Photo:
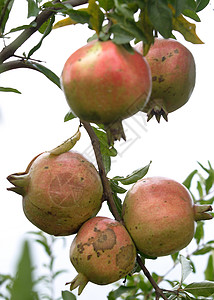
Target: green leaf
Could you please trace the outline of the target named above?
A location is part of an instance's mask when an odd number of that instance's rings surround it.
[[[65,300],[76,300],[76,296],[72,293],[69,291],[62,291],[62,299]]]
[[[124,294],[134,290],[137,288],[134,286],[121,286],[114,291],[112,291],[108,294],[107,299],[110,300],[114,300],[120,297]]]
[[[197,181],[197,188],[199,195],[200,198],[204,197],[203,196],[203,190],[202,185],[200,181]]]
[[[122,194],[126,192],[127,190],[120,186],[119,186],[117,181],[110,179],[110,185],[113,192],[120,193]]]
[[[53,24],[55,20],[55,16],[53,15],[51,18],[49,23],[39,43],[30,50],[28,56],[26,57],[30,58],[33,54],[35,52],[41,47],[43,41],[47,35],[49,35],[52,29]]]
[[[101,7],[106,11],[108,11],[114,7],[114,0],[98,0],[100,7]]]
[[[66,122],[75,118],[76,118],[76,115],[75,117],[71,111],[70,111],[65,115],[64,120],[64,122]]]
[[[30,299],[35,299],[33,296],[33,289],[32,264],[32,260],[28,242],[26,241],[23,243],[21,255],[18,262],[16,275],[15,278],[14,282],[12,286],[11,295],[11,300]]]
[[[135,171],[129,175],[125,177],[121,176],[117,176],[112,179],[115,181],[119,181],[123,184],[126,185],[134,183],[138,181],[138,180],[143,178],[147,173],[149,169],[151,162],[150,160],[150,163],[144,167]]]
[[[133,39],[136,38],[141,41],[147,42],[146,37],[144,33],[135,21],[134,21],[127,19],[122,15],[115,13],[117,12],[112,12],[108,14],[108,16],[112,21],[114,24],[118,24],[118,25],[121,29],[121,33],[123,29],[123,31],[126,32],[126,35],[133,36]],[[116,42],[113,37],[113,40],[116,44]],[[116,35],[115,38],[116,39],[117,39]]]
[[[178,258],[179,254],[179,252],[175,252],[177,253],[173,253],[171,256],[172,259],[174,263],[175,262],[176,262]]]
[[[197,5],[196,12],[198,12],[202,10],[209,4],[210,0],[196,0]]]
[[[14,4],[14,0],[9,1],[5,0],[1,0],[0,3],[0,37],[4,32],[6,23],[7,23],[9,16],[10,13],[13,5]]]
[[[205,281],[201,282],[195,282],[190,284],[186,286],[183,290],[192,294],[195,296],[209,297],[210,296],[214,293],[214,282],[210,281]]]
[[[187,187],[189,190],[192,182],[192,180],[194,176],[194,175],[199,171],[195,170],[191,172],[183,182],[183,185]]]
[[[205,186],[206,192],[208,195],[208,193],[213,185],[214,183],[214,173],[212,169],[210,172],[210,174],[206,180],[205,181]]]
[[[183,16],[184,15],[196,21],[196,22],[200,22],[201,21],[199,17],[194,11],[187,9],[186,8],[183,12]]]
[[[204,272],[205,278],[207,280],[214,281],[214,267],[213,260],[214,256],[213,258],[213,253],[209,256],[206,268]]]
[[[203,240],[204,234],[204,222],[200,221],[198,221],[197,224],[196,230],[194,236],[195,239],[197,244],[199,244],[201,240],[202,238]]]
[[[192,266],[190,260],[189,260],[182,255],[180,255],[179,260],[181,264],[181,283],[180,281],[181,285],[192,271]]]
[[[104,19],[104,15],[99,6],[98,4],[97,6],[96,0],[89,0],[88,13],[89,11],[90,17],[90,25],[96,32],[98,36],[102,28],[102,26]]]
[[[70,9],[72,10],[67,11],[67,13],[72,20],[78,23],[82,24],[89,23],[90,18],[90,14],[85,10],[80,9],[78,10]]]
[[[8,35],[8,34],[23,30],[28,29],[26,28],[36,27],[37,23],[36,25],[36,22],[32,22],[31,24],[27,25],[18,26],[18,27],[12,29],[4,35]]]
[[[112,25],[110,29],[110,34],[111,32],[114,36],[113,41],[117,44],[124,44],[129,43],[132,39],[133,41],[134,35],[129,32],[127,32],[127,30],[122,28],[119,24],[114,24],[116,25]]]
[[[16,89],[7,87],[0,87],[0,92],[12,92],[20,94],[22,93]]]
[[[47,255],[50,256],[51,254],[51,250],[46,241],[44,241],[40,239],[35,239],[35,240],[38,244],[42,245]]]
[[[121,217],[122,211],[122,202],[120,198],[118,197],[116,193],[113,193],[113,199],[116,206],[118,212]]]
[[[28,19],[30,17],[36,17],[38,14],[40,10],[38,5],[38,1],[32,0],[27,0],[28,4],[28,17],[27,15]]]
[[[193,254],[194,255],[203,255],[213,250],[214,248],[212,246],[206,245],[204,246],[198,250],[194,251]]]
[[[180,32],[186,40],[194,44],[203,44],[203,43],[197,35],[196,32],[196,25],[193,23],[188,22],[183,16],[184,15],[181,15],[177,17],[173,17],[173,30]]]
[[[154,27],[164,38],[168,38],[171,36],[172,30],[172,16],[173,18],[172,12],[168,5],[167,1],[159,0],[150,0],[148,3],[148,15],[150,19],[150,20]]]
[[[51,81],[55,84],[61,89],[60,80],[60,78],[52,71],[46,67],[38,63],[34,62],[32,62],[28,61],[27,63],[28,65],[32,65],[34,68],[35,69],[40,72],[44,75]]]

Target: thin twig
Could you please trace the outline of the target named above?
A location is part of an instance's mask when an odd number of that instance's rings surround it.
[[[162,290],[159,287],[153,278],[148,270],[143,263],[139,255],[137,255],[137,261],[141,268],[144,274],[150,282],[154,288],[156,293],[156,298],[156,299],[160,299],[158,298],[157,297],[161,296],[163,299],[168,300],[168,298],[164,295]]]
[[[36,26],[34,26],[27,28],[10,44],[3,49],[0,53],[0,64],[1,64],[6,60],[11,57],[12,57],[19,47],[23,45],[34,33],[38,31],[42,24],[46,22],[53,14],[58,13],[56,12],[60,9],[57,7],[52,7],[54,8],[50,8],[46,9],[39,14],[31,24],[36,24]],[[72,0],[62,3],[70,3],[73,7],[85,4],[89,1],[86,0]],[[61,3],[60,2],[59,0],[57,1],[53,1],[53,3],[57,3],[57,2]]]

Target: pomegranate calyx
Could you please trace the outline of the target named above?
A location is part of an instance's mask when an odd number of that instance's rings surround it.
[[[162,102],[163,102],[162,100],[158,99],[156,100],[150,100],[150,104],[149,106],[150,108],[147,113],[147,123],[154,115],[159,124],[160,122],[161,117],[162,117],[166,120],[164,121],[168,121],[168,113]]]
[[[209,220],[213,218],[213,216],[208,212],[211,212],[213,210],[211,205],[194,205],[194,212],[195,218],[194,216],[195,221],[205,220]]]
[[[122,123],[122,121],[116,121],[116,122],[109,124],[111,125],[105,126],[106,133],[107,131],[107,136],[109,145],[111,145],[115,142],[114,141],[122,139],[120,138],[124,139],[126,142],[126,138]]]
[[[16,173],[12,174],[7,177],[7,180],[15,186],[7,189],[7,190],[15,192],[20,195],[24,196],[29,182],[29,174],[25,172],[21,172],[23,173]]]
[[[70,284],[70,289],[71,291],[78,287],[78,295],[80,295],[87,284],[88,283],[88,279],[87,278],[84,274],[80,273],[70,282],[66,283],[67,284],[65,285]]]

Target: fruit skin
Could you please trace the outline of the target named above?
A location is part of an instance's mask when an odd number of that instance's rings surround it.
[[[141,54],[134,50],[134,54],[127,51],[123,46],[114,44],[111,40],[102,42],[96,40],[91,42],[79,49],[70,56],[66,62],[63,69],[61,79],[61,85],[68,103],[74,115],[80,118],[81,120],[98,124],[104,124],[107,128],[112,127],[113,135],[115,139],[125,138],[124,133],[118,134],[116,127],[121,127],[122,120],[131,116],[143,108],[148,100],[151,93],[151,75],[149,67],[146,61]],[[117,125],[113,126],[114,122]]]
[[[167,121],[167,114],[176,110],[185,104],[189,99],[193,91],[195,85],[196,71],[194,58],[190,51],[187,48],[177,41],[172,39],[164,39],[156,38],[148,53],[145,57],[150,67],[152,75],[152,93],[149,101],[143,111],[147,113],[148,117],[148,121],[154,114],[159,122],[162,115]],[[135,46],[135,49],[141,53],[143,52],[142,45],[142,41]]]
[[[185,186],[171,179],[163,177],[151,177],[137,181],[128,192],[123,203],[122,214],[125,225],[131,236],[132,237],[137,249],[147,256],[154,257],[169,255],[182,249],[188,245],[194,236],[194,221],[201,219],[211,219],[212,217],[205,212],[213,209],[210,206],[205,208],[200,209],[200,206],[194,206],[192,198]]]
[[[97,214],[100,209],[102,201],[103,188],[100,177],[95,167],[86,159],[81,154],[71,151],[58,155],[52,155],[47,152],[43,153],[32,160],[27,168],[26,172],[11,174],[7,179],[16,186],[8,189],[23,195],[23,209],[26,216],[33,224],[45,232],[54,235],[69,235],[75,233],[85,221]]]
[[[82,225],[71,245],[70,252],[70,258],[71,262],[79,274],[77,276],[71,283],[71,290],[75,288],[79,285],[79,294],[81,293],[88,281],[101,285],[109,284],[118,280],[125,276],[132,271],[135,265],[136,257],[136,249],[130,236],[124,226],[117,221],[106,217],[94,217]]]

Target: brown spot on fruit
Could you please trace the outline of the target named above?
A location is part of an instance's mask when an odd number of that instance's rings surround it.
[[[102,231],[97,230],[97,235],[96,239],[93,243],[93,247],[96,252],[100,250],[102,250],[103,251],[112,249],[116,243],[116,236],[113,230],[108,228],[106,230]]]
[[[132,258],[135,251],[134,246],[132,245],[129,245],[121,247],[119,252],[116,256],[116,264],[120,269],[127,270],[130,264],[130,259]]]

